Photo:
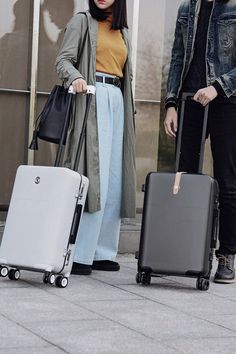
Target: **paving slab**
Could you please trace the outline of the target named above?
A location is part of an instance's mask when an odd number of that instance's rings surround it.
[[[26,347],[18,348],[20,347],[14,348],[10,348],[0,349],[0,354],[63,354],[67,353],[67,352],[56,347],[52,346],[44,346],[46,347],[41,347],[37,348],[33,347]]]
[[[0,301],[1,314],[13,320],[22,324],[34,322],[41,322],[46,321],[49,319],[53,321],[62,321],[85,320],[98,319],[101,317],[96,314],[77,305],[74,305],[64,300],[59,297],[49,294],[45,295],[44,293],[42,297],[17,297],[14,299],[8,300],[1,298]],[[7,306],[4,306],[4,302],[6,304],[7,301]]]
[[[114,353],[118,354],[125,353],[133,354],[142,353],[151,353],[172,354],[180,352],[168,347],[168,345],[158,343],[143,335],[109,320],[99,321],[87,321],[61,322],[56,326],[52,321],[42,325],[35,323],[33,328],[34,332],[51,342],[57,343],[60,348],[62,348],[72,354],[85,353],[109,354]]]
[[[27,329],[22,327],[21,325],[1,315],[0,316],[0,349],[14,348],[21,347],[30,346],[35,348],[44,346],[48,343],[47,342]]]
[[[107,283],[98,280],[92,276],[82,276],[72,275],[70,278],[70,286],[65,289],[58,289],[54,287],[48,287],[48,291],[53,294],[56,294],[61,297],[64,298],[73,303],[79,303],[82,301],[88,302],[89,301],[108,301],[112,299],[116,301],[120,300],[133,299],[137,299],[138,295],[130,293],[120,288],[115,287],[107,281]],[[114,272],[112,277],[115,277]]]
[[[236,341],[235,337],[229,338],[231,337],[224,338],[226,337],[216,337],[214,338],[202,338],[201,340],[197,339],[189,339],[173,341],[168,341],[168,346],[178,351],[178,350],[185,354],[234,354],[236,351]]]
[[[205,292],[188,288],[187,289],[179,284],[177,285],[159,280],[159,284],[155,283],[148,287],[143,287],[141,284],[137,290],[137,285],[120,285],[123,289],[138,295],[142,296],[146,299],[152,300],[187,314],[191,314],[197,317],[204,318],[208,318],[208,316],[216,313],[222,316],[228,314],[236,313],[236,302],[227,297],[221,297],[217,296],[209,290]],[[222,307],[222,301],[224,305]]]
[[[0,278],[0,354],[48,354],[63,353],[134,354],[203,354],[232,353],[236,352],[236,283],[229,285],[222,285],[211,283],[209,291],[203,292],[196,289],[194,279],[175,277],[160,277],[152,279],[152,284],[146,287],[136,283],[135,278],[137,267],[137,262],[132,255],[122,255],[118,257],[121,268],[119,272],[105,272],[93,271],[92,276],[80,276],[72,275],[66,290],[43,284],[41,273],[23,272],[20,281],[11,281],[6,278]],[[217,264],[214,259],[214,270]]]
[[[227,328],[236,332],[236,315],[235,311],[232,311],[232,314],[221,315],[217,314],[208,314],[207,319],[210,322],[208,323],[213,323],[218,325],[222,327],[223,328]],[[235,351],[236,353],[236,349],[235,347]],[[218,314],[218,311],[217,312]]]
[[[85,308],[93,310],[98,314],[105,314],[107,318],[112,320],[147,336],[154,339],[161,340],[184,338],[188,337],[195,338],[201,338],[216,337],[223,334],[226,337],[236,335],[236,333],[232,330],[224,328],[215,324],[184,313],[159,303],[147,300],[137,301],[136,300],[117,302],[112,302],[114,301],[95,303],[90,302],[83,304]]]

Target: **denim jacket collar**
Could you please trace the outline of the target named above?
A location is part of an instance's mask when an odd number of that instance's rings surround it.
[[[236,0],[230,0],[226,3],[218,0],[214,0],[208,30],[206,56],[206,74],[207,86],[216,81],[220,84],[226,96],[236,95],[236,4]],[[183,81],[187,74],[193,58],[194,52],[194,43],[197,29],[198,21],[202,0],[183,0],[179,8],[177,17],[174,42],[172,50],[172,55],[168,80],[167,85],[167,101],[171,101],[176,102],[179,96]]]

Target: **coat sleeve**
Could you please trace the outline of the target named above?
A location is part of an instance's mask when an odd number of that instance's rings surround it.
[[[82,45],[84,38],[86,34],[87,20],[86,16],[83,14],[76,14],[69,22],[66,27],[62,44],[55,63],[56,70],[59,77],[64,83],[65,87],[69,87],[74,80],[79,78],[83,78],[83,75],[79,72],[77,68],[79,60],[79,56],[78,54]]]
[[[166,105],[170,103],[176,105],[177,103],[177,94],[181,81],[182,71],[183,71],[185,51],[182,34],[180,21],[178,21],[180,14],[182,10],[183,5],[179,7],[177,18],[175,30],[174,41],[172,49],[170,68],[167,83],[167,93],[165,103]]]

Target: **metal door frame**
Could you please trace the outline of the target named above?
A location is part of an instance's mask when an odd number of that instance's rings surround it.
[[[35,119],[36,111],[37,89],[38,67],[38,63],[39,41],[40,19],[40,10],[41,0],[34,0],[33,15],[33,23],[32,44],[32,48],[31,67],[30,90],[30,106],[29,115],[28,138],[28,145],[32,138],[33,128]],[[27,159],[27,163],[31,165],[34,163],[34,150],[28,150]]]

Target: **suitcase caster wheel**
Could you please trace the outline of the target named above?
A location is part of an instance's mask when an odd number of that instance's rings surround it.
[[[49,277],[50,273],[45,273],[43,276],[43,282],[44,284],[48,284],[49,280]]]
[[[149,273],[142,273],[141,279],[141,283],[144,285],[150,285],[151,281],[151,274]]]
[[[68,284],[68,278],[62,276],[58,276],[56,279],[55,283],[57,287],[61,288],[65,288]]]
[[[0,269],[0,276],[2,277],[6,277],[7,276],[9,272],[7,267],[3,266],[1,266]]]
[[[10,269],[8,276],[10,280],[19,280],[20,276],[20,270],[16,269]]]
[[[197,289],[200,290],[205,291],[209,289],[209,279],[202,278],[198,278],[196,284]]]
[[[51,286],[52,285],[55,283],[55,275],[51,273],[48,275],[48,282]]]
[[[141,283],[142,279],[142,273],[140,272],[139,271],[136,275],[136,283],[139,284]]]
[[[46,285],[47,284],[53,285],[55,282],[55,275],[52,273],[45,273],[43,277],[43,281]]]

